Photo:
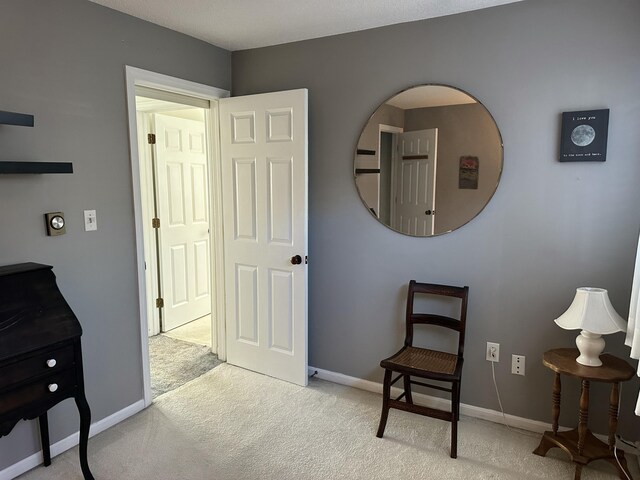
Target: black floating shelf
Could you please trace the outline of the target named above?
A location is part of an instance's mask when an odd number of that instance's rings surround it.
[[[376,151],[375,150],[361,149],[357,149],[357,154],[360,155],[376,155]]]
[[[25,114],[5,111],[0,111],[0,124],[13,125],[33,127],[34,125],[34,116],[29,114]]]
[[[73,166],[71,162],[22,162],[0,161],[0,174],[73,174]]]
[[[355,171],[356,175],[361,174],[380,174],[380,170],[379,168],[377,169],[372,168],[372,169],[357,168]]]

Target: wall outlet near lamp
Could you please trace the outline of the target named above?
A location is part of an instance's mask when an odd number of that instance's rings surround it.
[[[513,374],[525,376],[525,355],[518,355],[512,354],[512,366],[511,373]]]
[[[486,349],[486,360],[492,362],[499,362],[499,351],[500,347],[499,343],[487,342]]]

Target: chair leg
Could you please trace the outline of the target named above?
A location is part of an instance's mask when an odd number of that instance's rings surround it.
[[[457,414],[456,418],[458,422],[460,419],[460,404],[461,386],[461,376],[457,384]]]
[[[410,375],[404,375],[403,379],[404,383],[404,389],[406,402],[410,404],[413,404],[411,388]]]
[[[385,369],[384,383],[383,390],[383,400],[381,416],[379,427],[376,436],[381,439],[383,436],[387,421],[389,410],[389,404],[391,385],[391,378],[392,374],[391,370]]]
[[[452,386],[452,401],[451,424],[452,424],[451,431],[451,449],[450,454],[451,458],[457,458],[457,431],[459,416],[459,400],[460,386],[458,382],[454,382]]]

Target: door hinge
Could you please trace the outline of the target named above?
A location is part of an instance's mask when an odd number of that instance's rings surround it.
[[[149,133],[148,136],[148,144],[156,144],[156,135],[152,133]]]
[[[309,256],[305,255],[305,264],[308,264],[308,257]]]
[[[156,308],[164,308],[164,302],[163,298],[160,297],[156,299]]]
[[[160,228],[160,219],[158,218],[153,218],[152,221],[152,228],[156,229]]]

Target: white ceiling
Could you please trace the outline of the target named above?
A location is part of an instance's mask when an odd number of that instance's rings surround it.
[[[197,38],[231,51],[260,47],[362,30],[389,25],[442,16],[511,3],[523,0],[90,0],[105,6]]]
[[[434,85],[427,85],[419,87],[411,88],[400,93],[385,103],[403,109],[409,109],[431,107],[456,105],[476,103],[476,100],[459,90],[450,87]]]

